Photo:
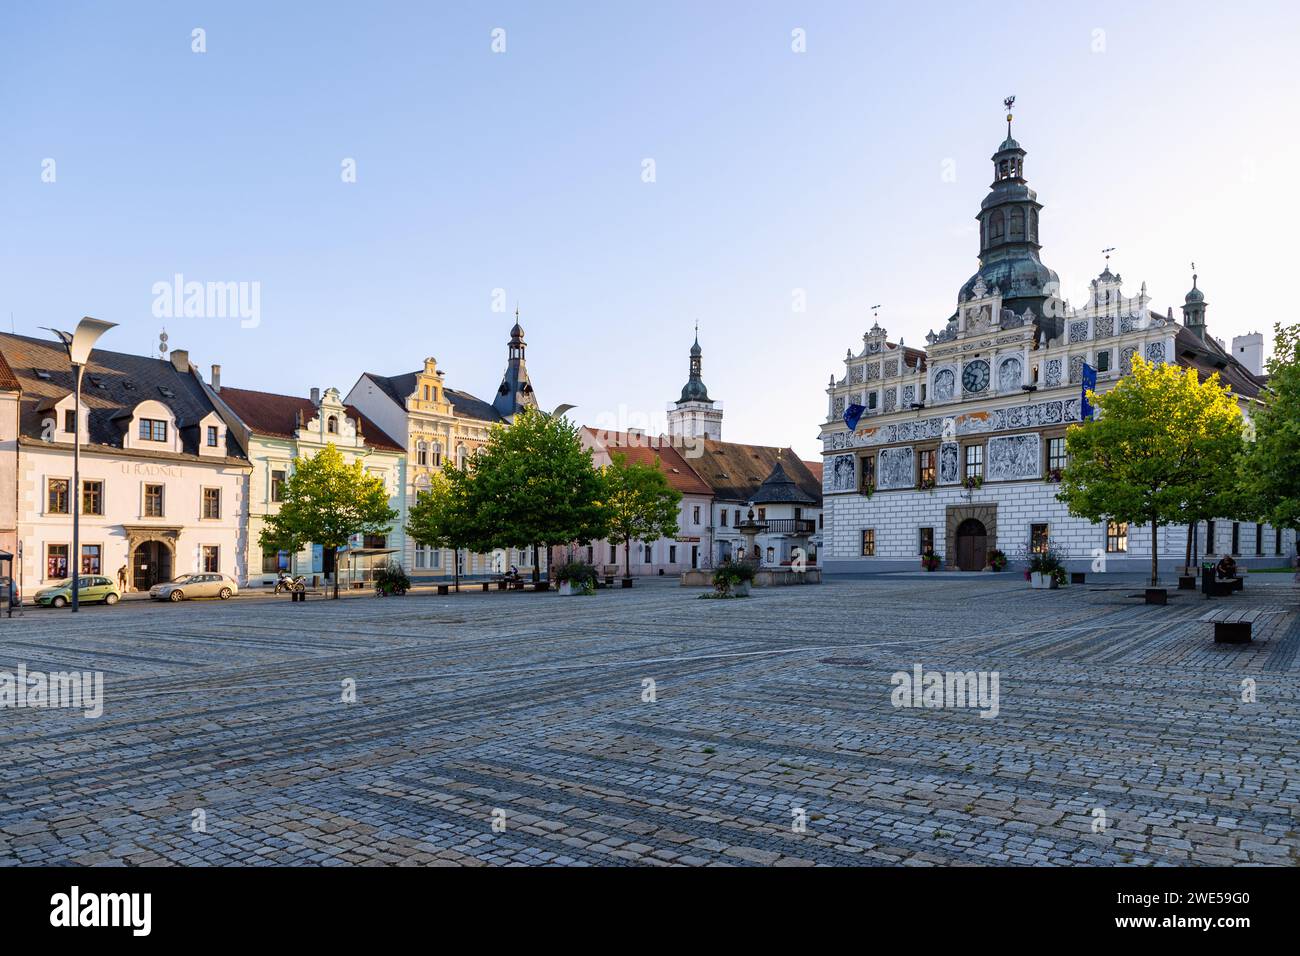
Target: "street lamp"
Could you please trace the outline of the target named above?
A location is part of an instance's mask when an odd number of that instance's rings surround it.
[[[85,367],[95,344],[102,334],[117,324],[88,317],[82,317],[74,333],[48,328],[65,345],[75,376],[75,399],[74,462],[72,486],[73,526],[71,592],[71,610],[76,613],[79,608],[80,547],[79,536],[79,524],[81,505],[81,491],[79,473],[81,434],[81,416],[80,411],[82,379]]]

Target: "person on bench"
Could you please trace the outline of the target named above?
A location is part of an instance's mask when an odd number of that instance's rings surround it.
[[[1238,577],[1236,561],[1229,555],[1224,555],[1215,568],[1218,578],[1226,580]]]

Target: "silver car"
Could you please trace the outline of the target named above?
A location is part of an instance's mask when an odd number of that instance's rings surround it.
[[[192,598],[216,597],[225,600],[233,596],[239,590],[235,580],[227,575],[219,573],[193,573],[181,576],[171,581],[151,587],[149,594],[151,599],[164,600],[176,602]]]

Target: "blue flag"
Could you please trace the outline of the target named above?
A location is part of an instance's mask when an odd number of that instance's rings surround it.
[[[843,420],[850,431],[855,430],[858,423],[865,411],[865,406],[858,404],[850,404],[846,409],[844,413]]]
[[[1097,370],[1085,362],[1082,367],[1081,385],[1081,420],[1091,420],[1094,416],[1094,408],[1089,402],[1087,394],[1090,390],[1095,391],[1097,382]]]

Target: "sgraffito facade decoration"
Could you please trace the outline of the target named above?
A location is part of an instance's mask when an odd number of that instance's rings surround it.
[[[1036,432],[1015,435],[992,437],[987,441],[987,481],[1008,481],[1038,478],[1041,474],[1041,463],[1040,438]]]
[[[901,489],[914,487],[915,483],[913,448],[909,446],[884,449],[880,452],[876,486],[881,490]]]

